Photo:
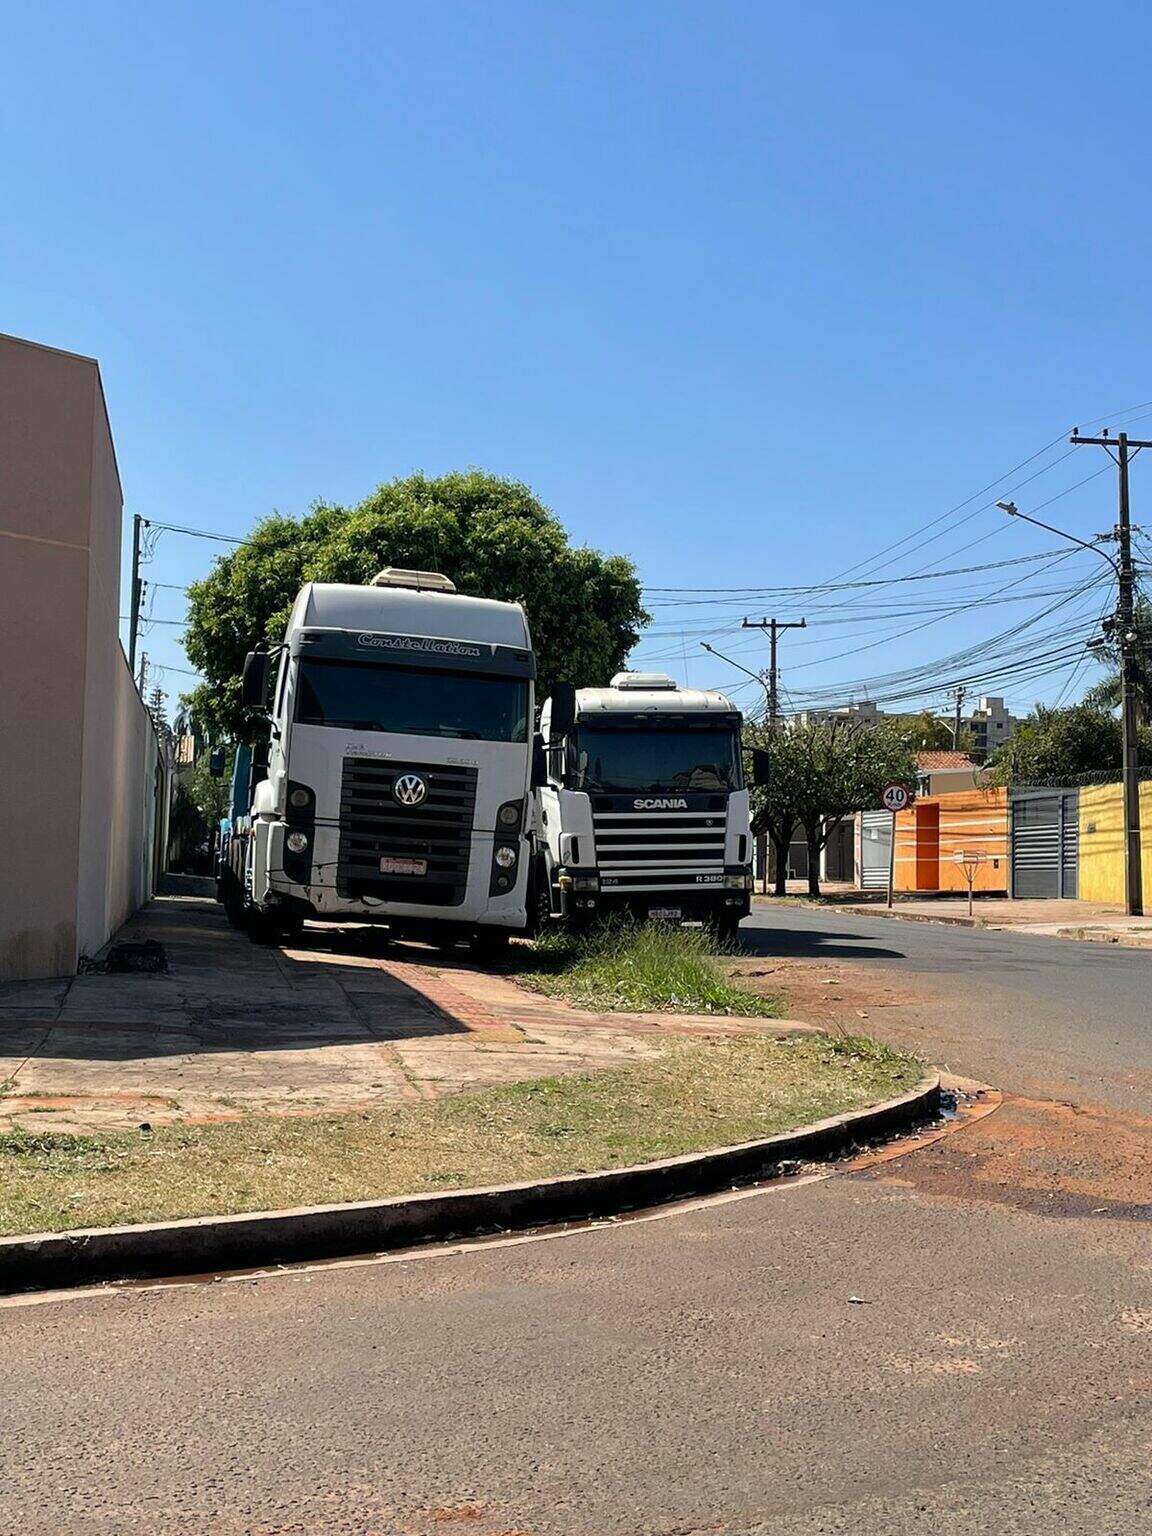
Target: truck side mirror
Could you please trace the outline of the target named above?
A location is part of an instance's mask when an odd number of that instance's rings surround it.
[[[550,733],[552,741],[568,736],[574,728],[576,716],[576,690],[574,684],[567,682],[559,682],[554,685],[551,696]]]
[[[532,751],[531,778],[531,785],[533,789],[541,787],[547,783],[547,759],[543,737],[540,732],[536,732],[533,738]]]
[[[765,749],[755,747],[752,751],[752,783],[754,787],[768,787],[772,782],[770,753]]]
[[[241,702],[246,709],[263,710],[267,705],[270,670],[270,656],[266,650],[259,648],[247,654],[244,664],[242,675]]]
[[[219,779],[224,776],[226,757],[226,749],[222,746],[217,746],[211,750],[209,758],[209,772],[211,777]]]

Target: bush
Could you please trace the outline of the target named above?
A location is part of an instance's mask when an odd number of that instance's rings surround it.
[[[551,934],[535,941],[537,968],[547,974],[536,983],[544,990],[599,1009],[778,1016],[780,1009],[776,1001],[751,994],[734,985],[725,975],[717,957],[717,945],[707,931],[624,919],[606,922],[582,934]]]

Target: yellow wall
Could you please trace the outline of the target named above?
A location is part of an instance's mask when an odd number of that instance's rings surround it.
[[[1079,796],[1079,898],[1088,901],[1123,903],[1125,898],[1123,791],[1119,783],[1082,789]],[[1142,783],[1140,793],[1143,893],[1146,910],[1152,905],[1152,783]]]

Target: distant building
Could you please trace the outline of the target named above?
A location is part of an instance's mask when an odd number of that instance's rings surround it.
[[[1007,710],[1003,697],[981,695],[974,710],[961,718],[961,728],[969,750],[980,762],[1013,736],[1020,722]],[[922,711],[888,713],[881,710],[872,700],[862,700],[827,710],[806,711],[797,717],[801,724],[808,725],[840,720],[877,724],[883,721],[896,721],[916,718]]]
[[[917,796],[942,794],[970,790],[982,783],[987,773],[967,752],[945,750],[928,750],[916,753],[917,783]]]
[[[1019,724],[1018,719],[1010,714],[1002,697],[994,696],[981,696],[976,707],[967,717],[962,718],[962,728],[968,733],[972,751],[981,758],[988,756],[1013,736]]]

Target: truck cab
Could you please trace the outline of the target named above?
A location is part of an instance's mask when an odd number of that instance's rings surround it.
[[[543,756],[536,799],[537,887],[541,916],[579,926],[621,910],[643,919],[706,924],[730,942],[750,908],[752,883],[749,797],[743,779],[740,712],[719,692],[682,689],[663,674],[623,672],[606,687],[554,692],[541,711],[540,740]]]
[[[461,595],[441,574],[387,569],[366,586],[311,583],[298,593],[284,639],[274,654],[252,653],[245,669],[245,701],[263,708],[270,722],[266,777],[255,785],[248,814],[230,836],[230,864],[243,888],[243,906],[252,937],[275,941],[308,919],[378,922],[401,934],[494,950],[526,924],[534,657],[522,606]]]

